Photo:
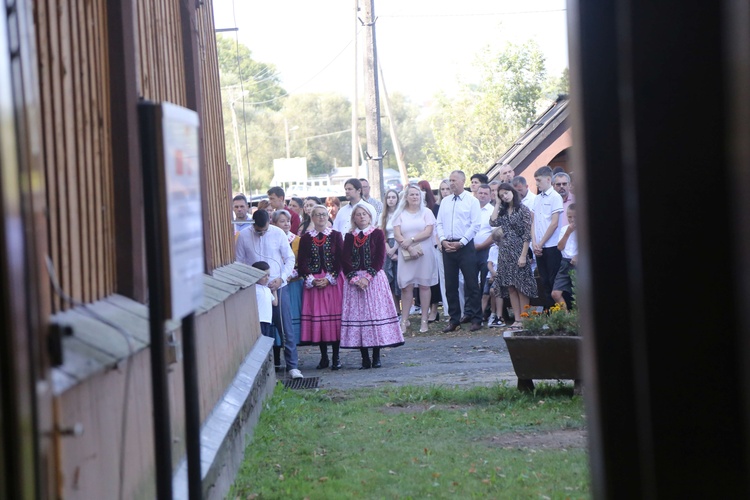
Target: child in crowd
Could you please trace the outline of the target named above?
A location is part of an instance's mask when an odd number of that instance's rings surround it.
[[[265,272],[265,276],[258,280],[256,284],[256,295],[258,314],[262,335],[269,337],[274,337],[272,329],[272,307],[278,305],[278,299],[276,291],[272,291],[268,288],[269,276],[269,271],[270,267],[268,263],[264,261],[257,261],[251,266]]]
[[[573,295],[573,290],[571,272],[574,271],[577,264],[577,238],[575,218],[575,203],[571,203],[567,209],[567,216],[569,224],[561,228],[561,236],[558,244],[558,248],[561,252],[562,256],[560,267],[555,279],[552,293],[552,297],[556,303],[562,303],[568,311],[572,307]]]
[[[506,326],[502,318],[503,297],[499,296],[495,297],[493,291],[497,269],[496,269],[499,256],[499,248],[503,239],[503,233],[502,228],[498,227],[491,232],[494,244],[489,249],[488,260],[488,276],[482,298],[483,311],[489,300],[492,311],[488,321],[488,327],[504,327]]]

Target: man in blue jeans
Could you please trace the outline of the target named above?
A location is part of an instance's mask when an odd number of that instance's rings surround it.
[[[288,242],[287,237],[283,230],[270,224],[268,211],[258,210],[253,215],[253,228],[239,233],[236,245],[236,261],[244,264],[251,265],[258,261],[265,261],[270,265],[268,287],[273,291],[277,291],[279,305],[273,307],[273,324],[282,336],[284,348],[284,357],[289,375],[293,378],[304,378],[298,367],[298,356],[296,342],[293,334],[289,292],[285,285],[294,268],[295,262],[295,257]]]

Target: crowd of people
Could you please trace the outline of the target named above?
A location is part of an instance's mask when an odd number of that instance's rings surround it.
[[[304,377],[298,367],[297,345],[318,345],[321,353],[317,369],[341,369],[340,349],[359,349],[361,354],[361,369],[381,368],[381,348],[402,346],[405,332],[428,332],[429,323],[440,321],[440,303],[446,324],[442,332],[454,332],[466,323],[473,333],[484,326],[522,328],[522,315],[533,299],[546,306],[558,303],[570,309],[574,295],[571,276],[577,262],[577,241],[571,177],[561,168],[541,167],[534,172],[535,194],[524,177],[515,175],[511,165],[501,165],[498,177],[490,182],[485,174],[472,174],[466,190],[466,173],[456,169],[438,185],[436,198],[428,181],[410,184],[401,192],[386,190],[381,201],[371,196],[367,179],[349,178],[344,185],[347,204],[334,196],[323,200],[313,196],[286,200],[282,187],[272,187],[252,213],[244,194],[233,197],[236,260],[266,272],[266,277],[256,283],[261,334],[274,338],[274,359],[277,369],[282,369],[281,354],[283,350],[285,367],[292,379]],[[409,315],[419,312],[419,325],[412,327]]]

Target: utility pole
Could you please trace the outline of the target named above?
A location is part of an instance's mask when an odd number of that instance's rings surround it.
[[[235,149],[236,155],[236,160],[238,171],[238,176],[240,191],[240,193],[246,194],[243,168],[241,154],[242,156],[240,145],[236,113],[234,107],[234,101],[230,102],[233,131]]]
[[[384,100],[386,114],[388,118],[391,137],[398,166],[401,177],[402,185],[407,187],[408,183],[408,176],[399,141],[396,133],[395,124],[391,111],[388,95],[381,65],[378,62],[378,67],[380,74],[380,78],[382,85]]]
[[[355,178],[359,178],[359,168],[360,164],[359,155],[360,143],[358,133],[358,55],[358,14],[359,8],[358,4],[359,0],[354,0],[354,70],[353,93],[352,105],[351,128],[351,137],[352,145],[351,158],[354,175]]]
[[[365,96],[367,141],[368,179],[372,189],[371,196],[377,199],[381,199],[381,194],[384,190],[383,179],[381,126],[380,122],[380,108],[378,82],[375,25],[376,19],[374,13],[374,0],[364,0],[365,10],[366,45],[365,50]]]

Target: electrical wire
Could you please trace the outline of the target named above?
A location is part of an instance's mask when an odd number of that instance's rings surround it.
[[[257,105],[269,103],[285,97],[287,97],[291,94],[304,87],[312,81],[336,61],[349,47],[353,42],[353,40],[349,40],[345,46],[324,66],[311,77],[306,81],[294,89],[289,92],[285,92],[284,94],[268,100],[248,103],[250,105]],[[358,35],[362,28],[361,26],[358,31]]]
[[[238,33],[235,31],[235,47],[238,75],[240,82],[242,105],[243,131],[245,143],[245,160],[248,167],[247,169],[248,175],[248,186],[251,186],[251,169],[248,155],[249,151],[249,143],[247,133],[247,116],[245,104],[244,79],[241,70],[239,51],[239,44]],[[237,27],[235,3],[235,0],[232,0],[232,13],[234,26]]]
[[[66,302],[75,307],[92,318],[103,323],[117,331],[125,340],[128,347],[128,357],[126,361],[125,376],[125,384],[123,398],[120,443],[118,498],[123,499],[125,456],[125,450],[127,427],[128,407],[133,357],[134,353],[133,340],[133,336],[121,327],[102,316],[92,309],[85,303],[81,302],[67,294],[62,288],[57,279],[53,262],[49,255],[45,256],[47,270],[51,283],[56,294]]]
[[[547,13],[563,12],[567,11],[566,7],[561,9],[538,10],[524,11],[490,12],[491,13],[469,13],[447,14],[432,14],[428,13],[410,14],[377,15],[378,17],[387,18],[415,18],[458,17],[482,17],[493,16],[516,15],[530,14]]]

